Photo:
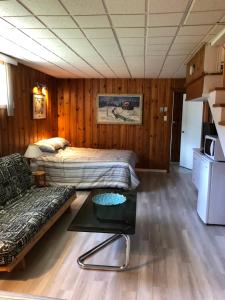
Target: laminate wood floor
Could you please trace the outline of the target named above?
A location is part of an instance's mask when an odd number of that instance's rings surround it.
[[[69,232],[65,230],[89,193],[87,192],[79,192],[78,197],[73,204],[71,213],[66,213],[27,256],[27,266],[25,270],[19,270],[10,274],[0,274],[0,290],[66,299],[91,300],[99,299],[110,300],[153,300],[191,300],[195,299],[214,300],[225,300],[225,226],[207,226],[202,223],[196,213],[196,207],[197,193],[191,182],[191,175],[189,171],[172,165],[171,174],[140,172],[141,184],[138,191],[136,234],[131,237],[131,261],[129,270],[121,273],[112,272],[90,271],[79,269],[75,259],[82,253],[104,239],[108,235],[102,234]],[[115,263],[124,259],[123,242],[119,241],[90,260],[101,262]]]

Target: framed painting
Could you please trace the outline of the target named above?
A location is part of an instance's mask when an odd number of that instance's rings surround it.
[[[111,94],[98,94],[96,99],[97,107],[96,114],[97,112],[97,124],[123,124],[138,125],[142,124],[142,116],[143,112],[142,110],[143,102],[143,98],[141,94],[123,94],[119,95]]]
[[[45,95],[41,94],[33,94],[33,119],[45,119],[46,117],[46,99]]]

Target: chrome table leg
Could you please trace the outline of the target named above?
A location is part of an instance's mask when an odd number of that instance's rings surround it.
[[[126,269],[129,263],[130,249],[130,238],[128,235],[122,234],[116,234],[99,244],[82,255],[77,259],[77,262],[80,267],[84,269],[95,270],[117,271],[121,271]],[[108,245],[121,238],[123,237],[125,239],[126,245],[126,253],[125,262],[123,265],[113,266],[107,265],[87,264],[84,263],[85,260],[107,246]]]

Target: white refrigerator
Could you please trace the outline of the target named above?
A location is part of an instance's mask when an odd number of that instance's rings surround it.
[[[199,166],[199,180],[198,193],[197,210],[198,214],[204,223],[209,224],[225,225],[225,162],[216,162],[202,154]]]

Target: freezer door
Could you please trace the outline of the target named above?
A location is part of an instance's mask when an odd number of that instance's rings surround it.
[[[223,162],[214,162],[212,165],[211,186],[210,195],[208,219],[208,223],[211,224],[225,225],[225,163]]]
[[[203,222],[207,224],[208,222],[208,212],[210,187],[210,183],[211,167],[212,163],[209,160],[202,157],[200,162],[199,169],[200,174],[199,175],[199,188],[198,192],[197,211],[199,216],[202,220]]]

